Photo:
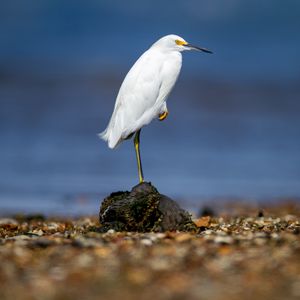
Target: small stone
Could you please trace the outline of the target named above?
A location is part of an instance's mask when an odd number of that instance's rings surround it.
[[[259,218],[264,217],[264,213],[263,210],[259,210],[258,214],[257,215]]]
[[[209,226],[211,221],[211,217],[209,216],[205,216],[203,217],[202,217],[198,219],[195,221],[194,222],[198,228],[202,227],[206,227],[205,228]]]
[[[214,243],[223,244],[231,244],[235,241],[234,240],[232,237],[228,236],[218,236],[216,237],[215,237],[214,241],[216,242]]]
[[[23,246],[27,245],[29,240],[33,240],[32,239],[30,236],[24,235],[19,235],[11,237],[4,239],[7,241],[14,241],[14,244],[18,246]]]
[[[155,236],[159,239],[163,239],[167,236],[166,235],[165,233],[156,233],[157,234]]]
[[[18,225],[18,224],[17,220],[10,218],[0,218],[0,226],[9,224],[10,225]]]
[[[181,243],[184,242],[191,240],[192,236],[191,234],[187,233],[179,233],[179,234],[175,236],[175,239],[176,241]]]
[[[43,236],[44,234],[44,232],[40,229],[38,230],[36,229],[27,233],[30,235]]]
[[[149,239],[143,239],[139,242],[142,242],[140,243],[146,246],[150,246],[154,243]]]
[[[213,234],[213,230],[212,230],[208,229],[210,230],[205,230],[202,234],[206,235],[210,235]]]
[[[50,230],[57,231],[59,227],[60,226],[56,223],[52,222],[52,223],[47,224],[47,229]]]
[[[7,238],[7,240],[17,240],[15,241],[20,240],[30,240],[31,238],[30,236],[26,235],[18,235],[11,237]]]
[[[277,233],[273,232],[272,234],[271,232],[271,238],[275,240],[280,240],[280,235]]]

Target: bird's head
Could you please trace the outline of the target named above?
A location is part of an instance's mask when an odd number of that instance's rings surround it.
[[[162,49],[179,51],[179,52],[187,50],[192,50],[201,51],[207,53],[213,53],[212,51],[208,50],[208,49],[193,45],[184,40],[183,38],[177,35],[172,34],[163,37],[156,42],[154,43],[152,47],[157,47]]]

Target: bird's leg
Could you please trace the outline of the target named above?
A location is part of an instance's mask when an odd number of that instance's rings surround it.
[[[166,119],[169,113],[168,114],[168,110],[165,111],[159,115],[159,121],[162,121]]]
[[[138,169],[139,181],[140,183],[144,182],[144,178],[143,173],[141,160],[140,153],[140,146],[139,148],[140,142],[140,135],[141,129],[139,129],[136,133],[134,139],[134,145],[136,154]]]

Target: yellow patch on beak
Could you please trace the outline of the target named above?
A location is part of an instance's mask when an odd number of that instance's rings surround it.
[[[175,43],[178,45],[183,46],[189,44],[187,42],[180,40],[175,40]]]

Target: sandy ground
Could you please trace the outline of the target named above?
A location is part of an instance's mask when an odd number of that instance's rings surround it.
[[[246,206],[233,204],[216,216],[201,217],[195,221],[199,229],[197,233],[174,232],[156,233],[110,232],[104,233],[97,232],[99,225],[96,217],[85,217],[77,219],[47,218],[40,216],[14,216],[0,219],[0,299],[157,299],[286,299],[300,299],[300,214],[299,203],[288,203],[267,207],[261,212]]]

